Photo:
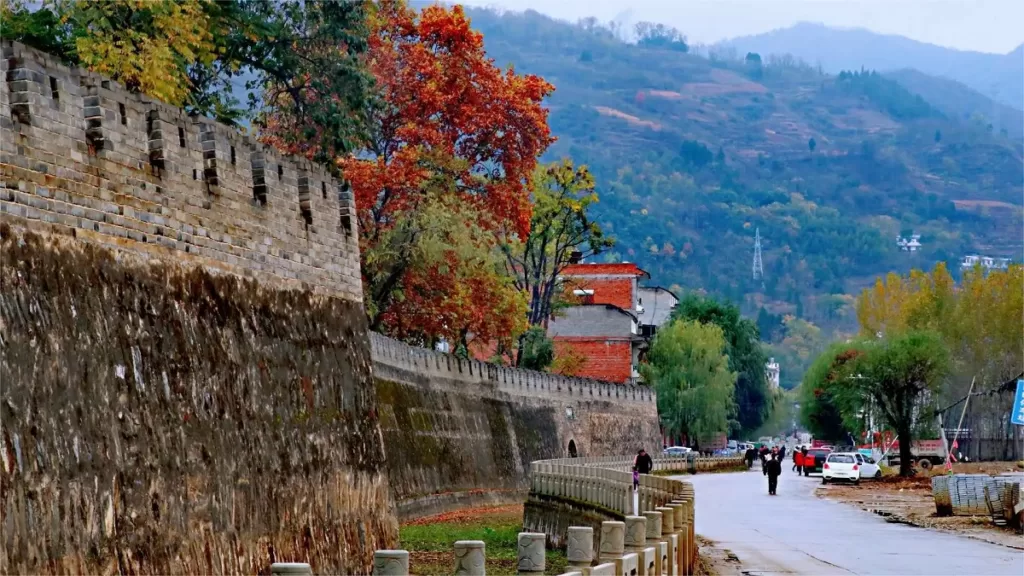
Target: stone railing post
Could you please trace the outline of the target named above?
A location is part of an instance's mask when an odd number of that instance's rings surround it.
[[[282,575],[293,575],[312,576],[313,574],[311,567],[308,563],[275,563],[271,565],[271,573],[273,576]]]
[[[545,545],[546,541],[546,534],[542,533],[518,533],[517,558],[518,568],[519,574],[533,574],[538,573],[543,574],[546,567]]]
[[[570,566],[583,569],[585,571],[589,569],[592,563],[594,554],[594,539],[593,528],[587,527],[572,526],[568,528],[567,543],[567,559]]]
[[[454,544],[455,568],[455,574],[458,576],[485,576],[485,543],[482,541],[456,541]]]
[[[667,543],[668,547],[667,552],[668,563],[665,569],[665,574],[670,574],[674,576],[679,573],[677,559],[677,552],[679,544],[678,536],[675,532],[674,523],[675,512],[672,508],[664,507],[657,507],[656,511],[662,513],[662,540]]]
[[[637,555],[637,576],[654,576],[655,572],[657,554],[655,548],[648,546],[646,542],[647,525],[647,518],[640,516],[626,516],[625,545],[627,551]]]
[[[615,565],[615,574],[619,575],[623,574],[624,558],[625,550],[624,546],[625,532],[625,523],[618,521],[602,521],[599,562],[604,563],[611,563]]]
[[[668,554],[667,543],[663,541],[661,532],[663,523],[660,512],[654,511],[647,511],[643,513],[646,520],[646,546],[655,549],[655,574],[662,575],[668,575],[667,569],[668,563]]]
[[[689,576],[689,528],[685,520],[685,515],[684,502],[675,500],[665,506],[673,510],[673,521],[674,529],[677,535],[676,564],[678,572],[685,576]]]
[[[374,552],[373,563],[373,576],[407,576],[410,574],[409,563],[409,553],[404,550],[378,550]]]

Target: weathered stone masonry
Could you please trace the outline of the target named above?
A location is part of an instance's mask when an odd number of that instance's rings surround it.
[[[127,91],[103,77],[62,66],[46,55],[10,42],[0,44],[0,364],[0,533],[0,573],[265,573],[273,560],[304,560],[326,573],[367,573],[374,548],[394,546],[397,536],[373,389],[368,333],[363,310],[352,200],[326,172],[301,160],[283,157],[227,128]]]
[[[4,185],[0,187],[0,214],[31,221],[34,228],[68,233],[80,240],[239,275],[271,284],[310,289],[357,301],[362,297],[353,196],[321,168],[299,158],[285,157],[234,130],[141,95],[129,93],[114,82],[87,71],[63,67],[53,57],[15,43],[2,42],[0,68],[6,78],[0,85],[0,156]]]
[[[568,456],[570,440],[580,456],[630,455],[642,446],[652,450],[661,447],[655,396],[649,389],[501,367],[409,346],[371,333],[375,380],[389,477],[400,518],[409,518],[460,507],[495,502],[523,501],[527,488],[530,461]]]

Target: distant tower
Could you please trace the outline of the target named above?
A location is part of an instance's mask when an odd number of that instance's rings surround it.
[[[761,280],[763,286],[763,271],[762,256],[761,243],[759,233],[759,228],[756,229],[754,254],[753,263],[753,280]]]

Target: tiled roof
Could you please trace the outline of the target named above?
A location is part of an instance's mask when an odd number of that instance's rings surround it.
[[[583,263],[579,264],[571,264],[564,269],[560,275],[564,276],[595,275],[614,275],[645,276],[649,277],[649,274],[641,269],[633,263]]]

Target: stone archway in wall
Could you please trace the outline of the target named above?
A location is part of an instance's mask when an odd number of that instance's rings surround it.
[[[576,458],[578,455],[576,444],[574,439],[570,439],[568,445],[568,456],[571,458]]]

